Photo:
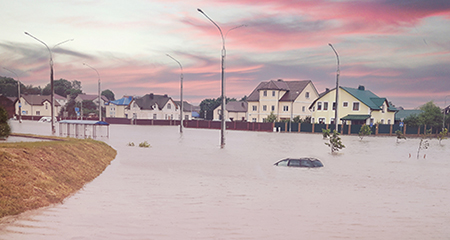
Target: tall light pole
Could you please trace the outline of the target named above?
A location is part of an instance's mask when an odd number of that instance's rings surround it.
[[[339,77],[340,73],[339,66],[339,56],[337,52],[334,48],[331,43],[327,44],[331,47],[335,54],[337,58],[337,63],[336,80],[336,94],[335,103],[335,129],[338,133],[338,103],[339,81]]]
[[[225,88],[225,76],[224,78],[225,70],[224,72],[225,66],[226,49],[225,46],[225,39],[228,32],[234,29],[246,26],[247,25],[242,25],[232,28],[228,30],[224,38],[224,36],[220,27],[208,16],[200,9],[196,9],[215,25],[218,29],[221,35],[223,46],[222,45],[221,58],[221,96],[222,100],[221,109],[221,147],[222,149],[225,145],[225,138],[224,133],[226,128],[225,117],[225,107],[226,103]]]
[[[27,32],[24,33],[29,36],[43,44],[47,49],[49,52],[49,58],[50,72],[50,76],[51,96],[51,127],[52,135],[54,135],[56,131],[55,132],[54,121],[54,78],[53,65],[52,52],[51,50],[45,42],[44,42],[32,35]],[[60,45],[69,41],[73,41],[75,39],[69,39],[55,45],[52,49],[53,49]]]
[[[181,73],[180,76],[180,133],[184,132],[183,131],[183,96],[183,68],[181,63],[177,60],[168,54],[165,54],[179,64]]]
[[[100,76],[97,70],[89,65],[85,63],[82,64],[92,69],[97,73],[98,79],[98,100],[99,121],[102,121],[102,117],[101,100],[101,87]]]
[[[446,116],[445,112],[446,114],[445,108],[446,110],[447,104],[446,106],[447,97],[449,97],[450,95],[446,95],[444,99],[445,99],[445,104],[443,110],[443,124],[442,131],[444,131],[445,127],[445,114]]]
[[[12,73],[17,77],[18,87],[18,101],[19,107],[18,111],[19,113],[19,123],[23,122],[21,120],[21,109],[20,94],[21,96],[20,91],[20,80],[18,75],[13,71],[7,68],[4,67],[2,68]]]

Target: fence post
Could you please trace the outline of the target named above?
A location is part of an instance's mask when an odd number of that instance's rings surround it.
[[[316,132],[315,131],[315,124],[313,122],[312,127],[312,133]]]
[[[298,126],[298,132],[301,132],[301,123],[299,121]]]
[[[393,125],[391,123],[390,127],[390,131],[389,135],[391,136],[392,135]]]

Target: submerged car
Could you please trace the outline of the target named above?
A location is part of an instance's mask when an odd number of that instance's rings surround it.
[[[323,165],[320,160],[319,160],[315,158],[300,158],[296,159],[292,158],[286,158],[275,163],[274,165],[279,166],[298,167],[314,168],[317,167],[323,167]]]

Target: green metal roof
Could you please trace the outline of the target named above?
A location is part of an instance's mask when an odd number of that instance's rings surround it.
[[[343,89],[366,105],[370,108],[374,110],[381,110],[382,103],[383,104],[386,100],[386,98],[381,98],[376,95],[370,91],[368,90],[356,88],[342,87],[341,88]]]
[[[420,110],[399,110],[395,115],[395,120],[400,120],[405,119],[412,115],[419,115],[424,111]]]
[[[342,118],[340,119],[342,120],[365,120],[371,117],[369,116],[371,115],[358,115],[350,114]]]

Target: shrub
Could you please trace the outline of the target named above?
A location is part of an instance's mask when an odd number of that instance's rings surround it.
[[[361,126],[359,134],[360,139],[362,140],[364,136],[367,136],[371,134],[372,132],[369,126],[368,125],[364,125],[362,126]]]
[[[7,121],[8,121],[8,115],[6,111],[3,107],[0,107],[0,138],[7,138],[11,133],[11,129]]]
[[[146,141],[139,143],[139,147],[143,147],[147,148],[150,147],[150,144]]]
[[[339,136],[340,134],[335,130],[333,130],[333,132],[329,139],[329,143],[324,143],[331,148],[331,153],[333,153],[338,151],[341,149],[345,148],[345,147],[342,142],[340,137]]]

